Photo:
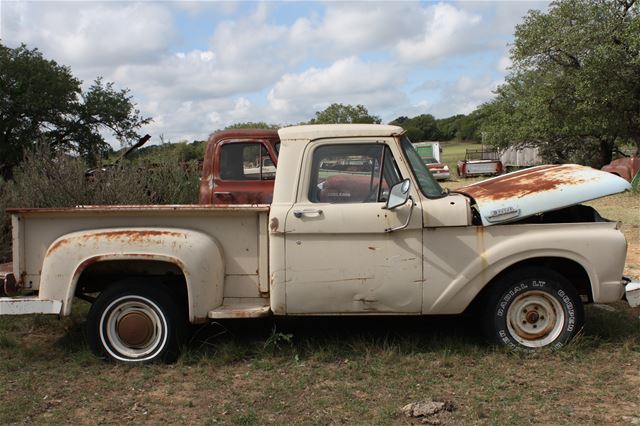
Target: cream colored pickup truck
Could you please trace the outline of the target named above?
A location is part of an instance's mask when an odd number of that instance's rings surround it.
[[[617,222],[608,221],[580,202],[629,189],[629,182],[608,173],[574,165],[542,166],[494,178],[451,192],[442,189],[429,173],[400,127],[379,125],[329,125],[282,128],[279,132],[281,144],[272,206],[81,206],[71,209],[11,209],[13,227],[13,265],[2,276],[6,293],[17,295],[0,299],[0,314],[39,313],[69,315],[76,297],[93,302],[87,320],[87,333],[92,349],[99,355],[123,362],[172,361],[177,357],[186,326],[223,318],[243,318],[273,315],[411,315],[458,314],[472,308],[481,316],[487,336],[494,342],[523,348],[562,347],[582,329],[584,302],[613,302],[626,296],[630,304],[640,304],[639,284],[622,278],[627,245]]]

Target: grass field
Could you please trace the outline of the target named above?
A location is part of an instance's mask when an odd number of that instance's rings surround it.
[[[96,360],[89,352],[81,330],[88,304],[78,301],[72,318],[17,317],[0,319],[0,423],[73,424],[119,423],[257,424],[403,424],[420,422],[403,416],[401,409],[405,404],[426,399],[448,402],[448,409],[428,419],[435,424],[640,424],[640,309],[630,309],[622,302],[606,307],[587,307],[585,332],[568,347],[558,352],[521,353],[488,346],[478,337],[475,318],[329,318],[285,320],[238,320],[211,324],[198,331],[178,363],[171,365],[122,366]],[[626,274],[640,277],[640,196],[626,193],[591,202],[606,218],[624,220],[623,230],[630,244]],[[464,182],[448,182],[451,187]]]

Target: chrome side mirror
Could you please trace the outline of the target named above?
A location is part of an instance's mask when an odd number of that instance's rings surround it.
[[[409,200],[411,184],[409,179],[406,179],[392,186],[389,194],[387,202],[383,208],[391,210],[401,206],[405,204]]]

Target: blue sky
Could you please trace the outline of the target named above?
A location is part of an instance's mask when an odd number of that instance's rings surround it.
[[[142,130],[170,141],[205,139],[209,133],[236,122],[261,121],[284,125],[306,121],[333,102],[361,104],[387,122],[400,115],[411,116],[428,112],[439,118],[461,113],[468,113],[493,96],[492,92],[504,79],[508,65],[508,45],[513,39],[514,29],[529,9],[545,9],[548,2],[492,1],[441,2],[386,1],[368,2],[273,2],[220,2],[212,1],[184,2],[8,1],[0,2],[0,37],[5,45],[37,47],[49,58],[71,67],[73,73],[88,84],[98,76],[130,89],[143,115],[153,117],[153,123]]]

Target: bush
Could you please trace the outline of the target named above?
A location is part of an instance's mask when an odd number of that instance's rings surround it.
[[[6,209],[12,207],[60,208],[81,205],[179,204],[192,204],[197,202],[199,186],[199,167],[196,161],[181,163],[176,158],[168,157],[153,163],[141,161],[137,163],[126,162],[98,171],[89,177],[84,176],[88,166],[82,159],[63,155],[54,155],[45,147],[26,153],[24,160],[14,171],[14,178],[10,181],[0,181],[0,214],[2,218],[0,225],[0,261],[10,260],[11,227],[9,218],[6,214]]]

